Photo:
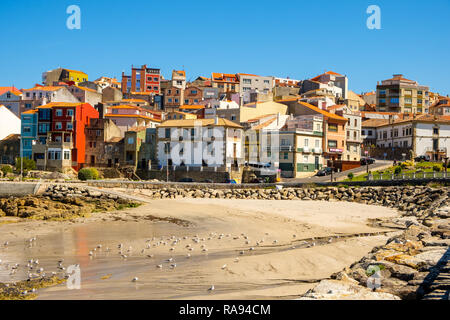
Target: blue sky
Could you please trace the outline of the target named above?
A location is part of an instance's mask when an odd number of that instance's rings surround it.
[[[213,72],[234,73],[239,72],[301,79],[310,78],[329,69],[349,76],[349,88],[358,93],[375,89],[377,81],[389,78],[395,73],[403,73],[406,78],[415,80],[442,94],[450,94],[450,25],[448,21],[450,10],[450,0],[417,1],[397,0],[373,0],[369,1],[335,0],[312,1],[296,0],[271,1],[235,0],[220,1],[210,0],[172,1],[136,0],[121,1],[109,0],[53,0],[37,1],[2,0],[0,19],[2,38],[0,54],[0,86],[14,85],[20,88],[28,88],[41,81],[41,73],[60,66],[85,71],[91,80],[103,75],[120,77],[122,71],[129,73],[131,64],[159,67],[166,78],[170,76],[172,69],[185,69],[189,80],[201,75],[208,76]],[[66,8],[73,3],[81,8],[81,30],[66,29]],[[381,8],[381,30],[370,30],[366,27],[367,7],[374,4]]]

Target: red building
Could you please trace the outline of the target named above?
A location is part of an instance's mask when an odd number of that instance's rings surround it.
[[[47,170],[56,170],[71,167],[76,170],[79,170],[85,162],[85,149],[86,143],[85,128],[93,118],[99,118],[99,114],[97,110],[88,103],[62,103],[54,102],[37,108],[40,109],[50,109],[51,119],[49,129],[45,143],[40,143],[33,146],[33,158],[37,160],[37,165],[38,169]]]
[[[154,68],[148,68],[145,64],[139,68],[132,67],[132,75],[126,75],[122,72],[122,94],[134,94],[144,92],[158,94],[161,92],[160,83],[160,69]]]

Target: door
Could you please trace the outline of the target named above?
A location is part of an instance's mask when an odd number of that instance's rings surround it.
[[[319,157],[317,156],[315,156],[315,169],[318,170],[319,170]]]

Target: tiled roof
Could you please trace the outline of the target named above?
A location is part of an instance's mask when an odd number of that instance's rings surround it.
[[[147,116],[135,114],[108,114],[110,113],[106,114],[105,113],[105,117],[111,117],[134,118],[140,118],[153,121],[155,122],[159,122],[161,121],[160,119],[152,118]]]
[[[38,91],[36,90],[43,91],[54,91],[58,90],[62,88],[62,86],[35,86],[34,88],[28,89],[23,89],[23,91]]]
[[[305,102],[300,101],[297,103],[312,110],[316,112],[321,114],[326,117],[329,118],[336,120],[348,122],[346,121],[349,121],[345,118],[321,109],[315,106]]]
[[[191,119],[169,120],[165,121],[158,127],[194,127],[199,123],[203,126],[222,126],[227,127],[242,128],[241,126],[229,120],[221,118],[218,119],[218,123],[217,125],[213,124],[215,123],[215,119]]]
[[[322,74],[310,79],[312,81],[317,81],[319,80],[321,76],[329,74],[332,75],[343,76],[340,74],[332,71],[328,71],[326,72],[323,74]]]
[[[206,107],[202,105],[182,105],[178,108],[181,109],[203,109]]]
[[[59,102],[51,102],[53,103],[48,103],[48,104],[37,107],[39,109],[43,109],[57,107],[75,107],[83,104],[85,104],[81,102],[77,103]]]
[[[273,122],[277,120],[277,118],[275,117],[271,119],[270,119],[267,121],[252,128],[251,129],[255,130],[259,130],[264,128],[268,126],[273,123]]]
[[[389,120],[385,119],[368,119],[370,120],[363,121],[361,124],[362,127],[377,127],[381,125],[383,125],[389,122]]]
[[[36,109],[32,110],[29,110],[21,113],[24,114],[34,114],[38,112],[38,110]]]
[[[20,95],[23,93],[20,90],[13,86],[7,86],[5,87],[0,87],[0,95],[1,95],[9,91],[14,94],[16,95]]]

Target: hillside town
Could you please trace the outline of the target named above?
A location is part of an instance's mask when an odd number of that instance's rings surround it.
[[[203,76],[187,76],[185,70],[172,70],[171,79],[164,79],[159,68],[132,65],[129,73],[122,72],[122,79],[103,76],[91,81],[87,73],[60,67],[43,73],[41,83],[36,83],[32,88],[0,87],[0,164],[13,166],[27,158],[35,170],[73,174],[84,168],[97,168],[105,178],[157,179],[164,181],[205,182],[253,182],[254,177],[270,177],[271,181],[311,177],[326,168],[339,172],[359,167],[372,158],[397,161],[421,157],[428,161],[447,162],[450,145],[450,97],[441,93],[433,92],[429,86],[407,79],[407,75],[395,74],[375,84],[372,92],[357,93],[351,90],[351,80],[345,75],[329,70],[310,79],[296,79],[241,73],[231,74],[214,72]]]

